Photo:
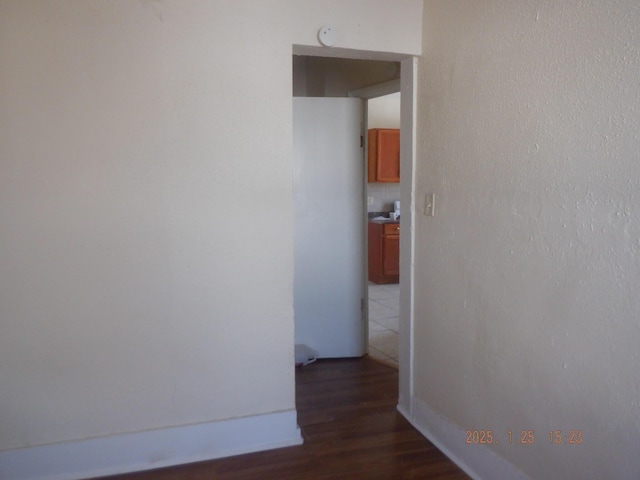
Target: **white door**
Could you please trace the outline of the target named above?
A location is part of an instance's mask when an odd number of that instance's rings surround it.
[[[364,152],[360,146],[361,126],[363,119],[363,101],[355,98],[307,98],[295,97],[293,101],[294,175],[294,201],[295,205],[294,226],[294,288],[295,344],[304,344],[319,352],[319,356],[326,358],[363,356],[366,348],[362,306],[365,297],[364,266]]]

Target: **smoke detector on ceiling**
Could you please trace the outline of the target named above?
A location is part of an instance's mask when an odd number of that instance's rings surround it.
[[[335,45],[337,41],[337,33],[335,28],[331,26],[322,26],[318,32],[318,41],[324,46],[331,47]]]

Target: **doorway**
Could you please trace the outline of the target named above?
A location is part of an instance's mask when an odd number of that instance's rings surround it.
[[[413,310],[413,269],[412,265],[413,247],[413,198],[414,192],[413,169],[415,154],[414,127],[416,58],[404,55],[302,46],[293,46],[293,96],[356,96],[366,100],[401,90],[401,193],[402,215],[400,249],[400,274],[398,330],[398,350],[400,405],[407,408],[403,401],[410,398],[411,389]],[[362,334],[367,342],[369,307],[365,300],[362,322]],[[370,65],[369,75],[361,76],[355,71],[364,64]],[[347,74],[339,74],[334,67],[342,62],[347,68]],[[366,211],[362,214],[362,229],[366,232],[367,220]],[[366,195],[366,183],[363,177],[363,195]],[[362,273],[367,284],[366,266]],[[359,86],[356,82],[364,80]]]

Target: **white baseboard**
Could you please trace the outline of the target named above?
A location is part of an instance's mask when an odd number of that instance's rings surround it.
[[[295,410],[228,420],[105,437],[4,451],[0,452],[0,478],[16,480],[70,480],[117,474],[213,459],[252,452],[301,444],[302,440]]]
[[[512,464],[497,454],[486,445],[470,445],[466,444],[465,430],[436,412],[427,405],[419,400],[413,399],[413,415],[402,405],[397,406],[400,413],[421,433],[450,459],[475,480],[507,479],[512,480],[530,480],[530,478]]]

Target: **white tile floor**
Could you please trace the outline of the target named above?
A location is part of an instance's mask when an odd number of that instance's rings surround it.
[[[399,284],[379,285],[369,282],[368,288],[369,306],[369,356],[376,358],[398,367],[398,342],[399,320]]]

